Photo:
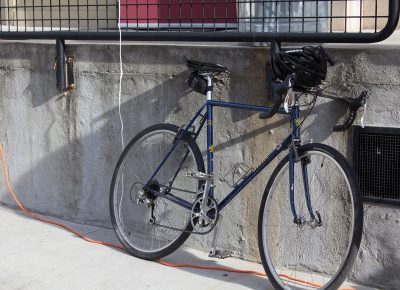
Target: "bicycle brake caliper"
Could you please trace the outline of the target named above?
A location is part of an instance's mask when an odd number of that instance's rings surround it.
[[[182,135],[184,131],[184,127],[185,127],[184,125],[182,126],[178,129],[178,132],[177,132],[175,137],[173,141],[173,145],[174,144],[178,141],[176,140],[181,140],[183,136]]]
[[[316,222],[316,226],[321,226],[322,225],[322,221],[320,213],[317,211],[315,212],[317,216],[317,219],[315,220]]]
[[[292,139],[291,149],[293,154],[295,164],[296,163],[300,161],[300,158],[298,152],[298,148],[300,145],[300,140],[293,138]]]
[[[150,215],[149,222],[150,224],[154,224],[155,223],[154,210],[154,203],[150,205]]]
[[[185,125],[182,125],[178,130],[175,137],[173,141],[173,144],[175,144],[178,139],[181,140],[182,140],[185,129]],[[188,134],[191,136],[193,136],[195,133],[196,127],[194,126],[190,126],[185,134],[185,135]]]

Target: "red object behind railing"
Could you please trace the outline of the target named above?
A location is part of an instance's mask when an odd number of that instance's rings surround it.
[[[134,28],[201,28],[205,28],[210,27],[214,28],[220,26],[221,28],[237,26],[237,9],[235,0],[158,0],[121,0],[121,25]]]

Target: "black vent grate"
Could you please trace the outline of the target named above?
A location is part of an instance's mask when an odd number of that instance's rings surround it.
[[[391,203],[400,204],[400,129],[369,127],[364,129],[357,127],[354,131],[354,157],[356,172],[358,176],[361,191],[366,201],[384,203]]]

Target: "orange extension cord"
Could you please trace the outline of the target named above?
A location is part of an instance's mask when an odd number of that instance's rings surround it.
[[[2,145],[0,143],[0,152],[3,165],[3,169],[4,177],[7,187],[18,207],[29,216],[34,219],[63,228],[66,230],[71,232],[82,239],[88,242],[107,246],[119,249],[126,251],[122,246],[116,244],[100,241],[94,240],[81,234],[80,233],[65,225],[57,222],[42,218],[41,217],[30,212],[21,204],[16,195],[13,191],[10,184],[6,168],[7,168],[5,157]],[[171,267],[185,267],[208,270],[221,271],[237,273],[253,274],[256,275],[266,277],[266,274],[261,272],[250,270],[239,270],[230,268],[220,267],[201,266],[192,264],[175,264],[167,262],[162,260],[157,260],[160,264]],[[310,286],[318,288],[322,285],[317,284],[301,280],[291,277],[287,275],[279,275],[283,278],[291,281]],[[342,288],[339,290],[355,290],[352,288]]]

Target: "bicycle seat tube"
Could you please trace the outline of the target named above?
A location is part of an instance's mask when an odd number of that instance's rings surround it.
[[[299,105],[297,101],[292,108],[291,116],[292,136],[292,145],[289,149],[289,183],[290,203],[291,209],[293,216],[294,223],[298,223],[299,219],[296,210],[295,206],[294,193],[295,189],[294,186],[294,165],[296,161],[295,159],[297,155],[297,149],[300,144],[300,127],[298,126],[300,113]]]
[[[213,106],[209,103],[212,99],[213,81],[213,74],[209,72],[206,76],[207,84],[207,111],[207,175],[213,176],[214,171],[213,164],[213,156],[214,151],[213,136]],[[204,191],[204,196],[209,196],[213,197],[214,193],[213,188],[213,179],[206,181],[212,183],[207,186],[207,183],[205,189],[209,189]]]

